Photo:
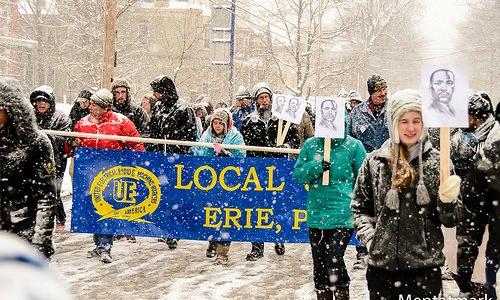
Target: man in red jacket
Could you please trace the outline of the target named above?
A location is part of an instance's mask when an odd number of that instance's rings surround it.
[[[112,111],[113,96],[109,90],[105,89],[101,89],[92,95],[90,101],[90,114],[78,121],[73,131],[77,132],[136,137],[141,137],[132,121],[123,115]],[[88,147],[117,150],[124,149],[139,151],[144,151],[144,147],[143,143],[101,139],[85,138],[77,138],[77,145],[83,147]],[[100,260],[105,263],[111,263],[112,259],[110,253],[113,242],[113,235],[101,234],[95,233],[94,238],[96,248],[88,252],[88,257],[100,257]]]

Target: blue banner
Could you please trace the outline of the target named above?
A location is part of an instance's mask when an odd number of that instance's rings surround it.
[[[73,215],[71,227],[72,232],[99,233],[157,237],[161,236],[181,239],[200,240],[221,240],[267,242],[309,242],[307,231],[306,210],[307,193],[305,187],[293,180],[291,174],[295,161],[282,158],[249,158],[205,157],[149,152],[117,151],[86,148],[78,148],[75,154],[75,170],[73,180]]]

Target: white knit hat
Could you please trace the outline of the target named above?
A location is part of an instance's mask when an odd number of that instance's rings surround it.
[[[389,131],[392,142],[396,144],[400,144],[400,139],[397,128],[398,122],[402,115],[408,112],[422,112],[422,102],[421,97],[417,91],[410,89],[405,89],[395,93],[389,97],[388,109],[388,113],[389,119],[388,118]],[[419,141],[423,140],[426,136],[427,129],[423,128]]]
[[[400,139],[398,131],[398,121],[406,112],[422,112],[422,104],[421,97],[417,91],[409,89],[405,89],[395,93],[389,98],[388,109],[388,118],[389,132],[392,144],[392,149],[395,160],[394,158],[392,165],[391,187],[386,196],[385,202],[387,207],[393,210],[398,210],[400,202],[397,189],[394,185],[395,181],[399,156]],[[418,205],[426,205],[430,203],[430,199],[424,182],[422,154],[423,149],[422,140],[426,137],[427,129],[423,127],[418,146],[420,147],[418,156],[419,162],[419,178],[416,193],[416,201]]]

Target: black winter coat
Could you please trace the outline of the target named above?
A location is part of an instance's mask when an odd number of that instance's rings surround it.
[[[142,107],[136,105],[130,102],[122,106],[114,103],[112,109],[116,112],[123,114],[133,122],[141,136],[144,136],[148,130],[148,126],[149,118],[147,114]]]
[[[479,247],[481,244],[486,225],[488,225],[488,229],[489,235],[486,250],[486,255],[487,259],[500,259],[500,143],[500,124],[497,122],[488,134],[483,147],[476,155],[473,161],[466,179],[463,183],[462,192],[463,202],[465,207],[464,212],[464,217],[457,227],[457,233],[458,247],[457,260],[458,268],[471,274],[478,254]]]
[[[90,110],[88,108],[86,109],[81,108],[79,103],[76,101],[73,105],[70,111],[69,117],[71,120],[71,130],[72,132],[77,122],[84,117],[89,114],[90,114]]]
[[[278,118],[273,117],[266,123],[261,117],[257,111],[254,111],[253,113],[247,116],[244,120],[240,131],[244,139],[246,145],[265,147],[277,147]],[[289,129],[285,139],[285,144],[292,148],[298,148],[300,143],[297,125],[292,124]],[[272,152],[252,151],[247,151],[247,157],[286,157],[289,155]]]
[[[37,128],[33,109],[28,101],[23,99],[17,81],[12,79],[0,78],[0,107],[4,108],[10,116],[6,127],[0,129],[0,184],[0,229],[6,231],[14,233],[30,242],[39,250],[49,258],[54,252],[52,241],[52,234],[54,226],[55,204],[56,198],[55,171],[52,147],[49,138]]]
[[[42,87],[34,90],[31,95],[31,102],[35,109],[36,121],[40,129],[44,129],[60,131],[71,131],[71,120],[63,111],[56,110],[55,97],[51,91],[44,90],[42,85]],[[67,137],[62,136],[48,135],[51,142],[54,153],[54,157],[56,166],[56,177],[62,179],[66,168],[67,156],[64,150],[64,145]],[[42,114],[36,111],[36,102],[33,97],[42,94],[51,99],[50,108],[46,113]]]
[[[173,103],[167,99],[168,100],[158,101],[153,108],[151,118],[149,124],[149,137],[159,139],[187,141],[196,141],[196,121],[194,112],[190,105],[185,101],[180,99]],[[186,146],[151,144],[147,144],[146,149],[149,151],[156,151],[170,153],[187,154],[190,148]]]

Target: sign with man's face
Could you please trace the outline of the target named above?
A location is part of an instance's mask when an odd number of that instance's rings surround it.
[[[468,117],[467,92],[468,88],[466,71],[460,66],[450,65],[446,66],[424,66],[422,69],[422,80],[421,78],[422,89],[423,121],[425,126],[430,127],[468,127]]]
[[[315,132],[315,136],[329,138],[344,138],[345,122],[345,101],[343,98],[335,97],[316,97],[316,109]]]
[[[306,101],[298,97],[290,95],[277,94],[273,95],[272,110],[272,114],[279,119],[291,122],[295,124],[300,124],[303,114],[304,114],[307,103]]]

